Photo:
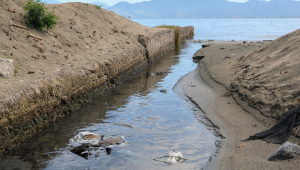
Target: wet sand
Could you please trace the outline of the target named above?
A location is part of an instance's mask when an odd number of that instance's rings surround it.
[[[224,142],[217,155],[206,167],[206,169],[282,169],[298,169],[299,159],[295,159],[282,161],[272,162],[266,160],[279,148],[280,144],[272,144],[259,140],[245,142],[243,147],[239,148],[239,145],[243,143],[241,140],[245,139],[254,134],[267,129],[272,126],[275,121],[262,115],[259,111],[249,106],[246,101],[242,101],[238,94],[229,91],[231,81],[235,75],[236,71],[234,66],[241,57],[248,53],[267,45],[261,42],[245,43],[236,42],[232,43],[217,43],[209,46],[196,52],[194,56],[206,56],[199,62],[199,66],[194,70],[180,79],[175,88],[175,90],[193,100],[206,114],[207,118],[220,128],[220,134],[225,137]],[[289,140],[293,140],[292,136]]]

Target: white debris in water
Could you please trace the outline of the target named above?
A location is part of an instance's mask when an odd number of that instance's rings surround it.
[[[182,156],[181,152],[175,151],[170,151],[168,159],[164,162],[169,163],[179,163],[184,161],[183,158],[183,154]]]
[[[83,144],[87,144],[91,146],[95,146],[97,147],[101,142],[108,141],[113,139],[117,139],[121,140],[121,143],[116,144],[112,145],[104,146],[107,148],[112,148],[125,146],[130,143],[126,142],[125,137],[123,136],[116,138],[109,136],[107,137],[103,136],[105,135],[101,136],[97,134],[86,131],[83,132],[79,132],[79,134],[70,139],[69,140],[70,144],[68,144],[72,147],[74,147],[79,146]]]
[[[97,145],[101,139],[101,137],[99,135],[85,131],[86,132],[81,132],[77,135],[74,137],[70,139],[69,138],[69,142],[73,143],[72,144],[72,146],[78,146],[82,144],[86,144]],[[85,136],[87,135],[93,135],[98,136],[98,138],[94,138],[89,140],[85,140],[84,137]]]

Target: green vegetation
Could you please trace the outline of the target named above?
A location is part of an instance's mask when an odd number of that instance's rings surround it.
[[[86,6],[89,6],[88,2],[87,4],[86,2]]]
[[[100,9],[104,6],[102,5],[96,5],[94,6],[98,9]]]
[[[23,7],[25,13],[24,16],[26,18],[27,22],[27,26],[30,28],[38,28],[36,29],[43,28],[47,28],[47,30],[52,29],[57,23],[57,17],[58,16],[54,15],[54,10],[50,12],[46,10],[48,10],[48,8],[46,8],[44,3],[43,3],[39,0],[33,1],[35,0],[28,0],[24,6]],[[19,14],[22,15],[23,15],[23,13]]]
[[[157,28],[163,28],[174,29],[175,33],[175,46],[178,48],[180,48],[181,38],[180,26],[168,25],[160,25],[162,26],[157,26]]]

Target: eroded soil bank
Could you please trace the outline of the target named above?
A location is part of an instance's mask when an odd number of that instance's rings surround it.
[[[133,74],[152,63],[174,48],[174,31],[169,29],[150,28],[139,24],[104,9],[99,9],[90,4],[74,3],[47,5],[48,9],[55,9],[55,13],[58,17],[58,24],[51,30],[28,30],[14,25],[26,26],[24,18],[18,14],[23,12],[22,5],[26,0],[17,0],[13,1],[3,0],[0,4],[1,11],[0,22],[3,29],[0,33],[2,40],[0,44],[2,58],[13,59],[15,67],[15,75],[9,78],[1,78],[0,97],[0,139],[1,145],[0,152],[8,151],[22,141],[40,131],[45,127],[59,118],[64,117],[109,89],[113,88]],[[193,27],[184,27],[182,40],[193,36],[194,32]],[[37,38],[30,37],[29,34],[34,34]]]

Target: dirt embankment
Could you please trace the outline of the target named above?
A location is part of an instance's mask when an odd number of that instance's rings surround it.
[[[47,125],[68,114],[107,90],[115,86],[139,70],[150,64],[174,48],[174,31],[169,29],[150,28],[139,24],[104,9],[98,9],[93,4],[79,3],[52,4],[46,5],[50,10],[55,9],[55,13],[58,17],[58,24],[51,30],[34,30],[26,29],[26,20],[18,14],[23,12],[22,5],[27,1],[23,0],[1,0],[0,5],[0,23],[1,27],[0,58],[10,59],[14,60],[15,74],[9,78],[0,77],[0,141],[1,145],[0,152],[13,147],[23,140],[38,132]],[[188,27],[188,36],[192,36],[194,31],[192,27]],[[27,36],[30,34],[37,36],[35,37]],[[15,25],[25,26],[24,28]]]
[[[289,110],[293,107],[297,106],[300,97],[299,86],[300,77],[296,70],[300,67],[299,56],[300,30],[296,30],[271,42],[255,42],[219,43],[213,44],[206,48],[201,49],[195,53],[195,58],[202,58],[199,63],[199,67],[185,77],[184,81],[191,82],[196,85],[192,89],[183,82],[181,83],[185,93],[203,109],[209,119],[219,127],[222,135],[226,138],[214,164],[209,164],[207,168],[216,169],[296,169],[299,163],[299,159],[271,162],[266,160],[281,146],[278,144],[266,143],[265,141],[259,140],[249,141],[242,144],[242,140],[261,131],[268,129]],[[288,140],[299,145],[298,137],[293,133]],[[206,90],[197,87],[204,83],[209,85]],[[199,96],[205,96],[204,99]]]
[[[280,119],[282,115],[297,105],[296,100],[300,99],[300,75],[298,71],[300,67],[299,56],[300,58],[300,30],[297,30],[281,37],[261,48],[247,55],[241,57],[237,62],[235,66],[235,77],[231,85],[232,91],[237,91],[242,98],[249,103],[249,105],[259,110],[266,118]]]

